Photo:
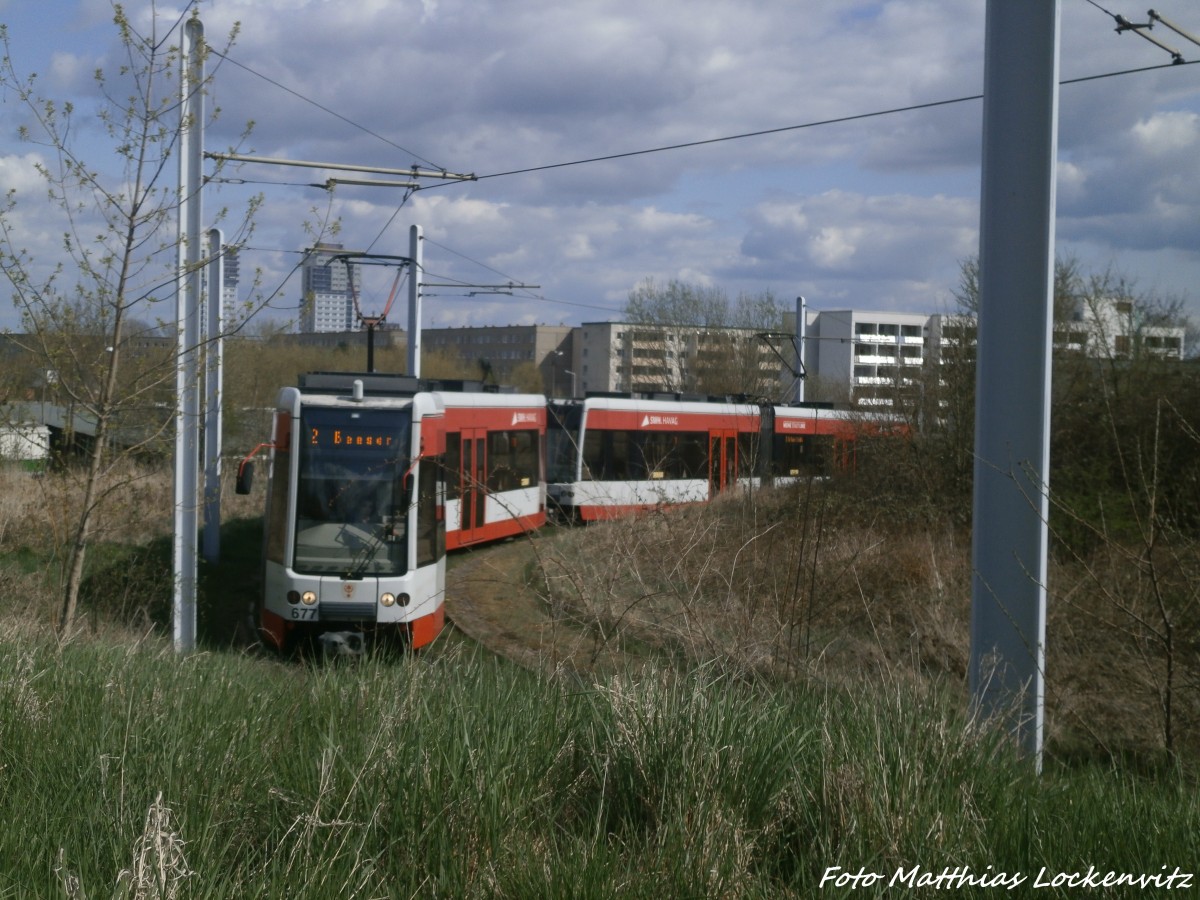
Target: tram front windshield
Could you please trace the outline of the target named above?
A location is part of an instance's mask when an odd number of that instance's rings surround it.
[[[406,528],[410,500],[404,477],[409,465],[411,414],[409,410],[336,409],[313,407],[302,410],[298,469],[296,538],[293,569],[306,574],[337,574],[347,577],[398,575],[407,571]]]

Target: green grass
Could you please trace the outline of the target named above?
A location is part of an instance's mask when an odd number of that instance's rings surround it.
[[[328,667],[288,664],[235,652],[203,652],[181,659],[159,642],[126,647],[92,640],[67,645],[4,641],[0,650],[0,806],[10,813],[0,836],[0,897],[116,896],[253,897],[710,897],[809,896],[829,867],[894,873],[896,867],[1016,872],[1110,870],[1157,875],[1162,865],[1192,867],[1200,808],[1194,784],[1178,772],[1146,777],[1099,767],[1051,770],[1040,778],[958,717],[940,692],[779,690],[700,672],[599,680],[548,679],[467,650]],[[827,896],[871,896],[834,888]],[[1035,896],[1071,896],[1048,888]]]

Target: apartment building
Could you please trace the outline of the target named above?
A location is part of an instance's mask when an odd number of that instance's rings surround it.
[[[782,361],[754,329],[692,327],[614,322],[590,322],[576,329],[574,369],[578,396],[592,392],[628,393],[662,391],[719,395],[742,394],[777,398],[780,394]]]
[[[1054,323],[1053,349],[1058,352],[1082,354],[1093,358],[1126,359],[1141,355],[1182,361],[1185,351],[1185,327],[1148,324],[1135,304],[1129,300],[1103,299],[1084,303],[1072,320]],[[950,351],[960,348],[969,354],[976,340],[976,321],[974,315],[930,315],[928,329],[931,358],[945,357]]]
[[[811,317],[805,340],[805,362],[808,373],[819,377],[829,390],[844,386],[847,399],[864,406],[885,407],[893,405],[896,399],[917,389],[928,351],[930,315],[845,309],[818,312]]]
[[[359,327],[354,307],[354,292],[359,284],[358,264],[337,258],[346,252],[343,245],[335,243],[319,243],[307,250],[301,269],[302,286],[300,331],[305,333],[344,332],[355,330]]]
[[[1131,300],[1124,299],[1106,299],[1084,304],[1075,328],[1084,335],[1085,344],[1084,351],[1092,356],[1107,358],[1129,358],[1142,355],[1171,359],[1182,360],[1184,352],[1185,330],[1182,326],[1168,326],[1151,324]]]

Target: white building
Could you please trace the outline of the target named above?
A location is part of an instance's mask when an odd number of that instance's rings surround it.
[[[810,375],[818,376],[826,386],[844,385],[849,393],[847,398],[861,405],[890,407],[899,393],[912,389],[918,384],[925,359],[930,316],[921,314],[848,310],[818,311],[808,317],[810,322],[805,340],[805,364]]]
[[[345,252],[341,244],[320,243],[307,251],[302,267],[302,311],[299,331],[311,333],[352,331],[358,328],[354,307],[354,291],[357,287],[359,279],[357,263],[336,259],[338,255]]]
[[[1070,321],[1058,322],[1054,325],[1053,346],[1056,352],[1082,354],[1093,358],[1126,359],[1141,355],[1177,360],[1184,359],[1185,343],[1185,328],[1181,326],[1152,325],[1145,322],[1134,302],[1126,300],[1106,299],[1100,301],[1084,303],[1079,314]],[[976,339],[976,321],[973,315],[954,314],[929,316],[928,345],[930,354],[936,359],[947,349],[973,346]]]
[[[1181,326],[1148,325],[1136,305],[1130,300],[1107,299],[1083,305],[1077,328],[1087,336],[1084,351],[1090,356],[1108,358],[1128,358],[1143,355],[1179,360],[1183,360],[1185,329]]]

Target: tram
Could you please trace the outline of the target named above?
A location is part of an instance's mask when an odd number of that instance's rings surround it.
[[[255,449],[239,466],[238,492],[250,491],[253,456],[265,447],[271,454],[264,523],[263,586],[257,609],[257,625],[265,643],[285,652],[300,640],[331,632],[363,635],[385,628],[396,631],[415,649],[431,642],[444,626],[445,550],[500,538],[540,526],[545,519],[545,498],[539,451],[545,432],[545,398],[538,395],[506,395],[478,390],[450,390],[437,383],[385,374],[310,373],[279,393],[270,442]]]
[[[543,464],[543,448],[546,437],[547,409],[544,395],[467,392],[459,393],[440,393],[445,409],[446,452],[444,461],[447,483],[446,516],[446,541],[448,550],[514,537],[540,528],[546,522],[546,494]]]
[[[357,640],[386,628],[398,632],[414,649],[431,643],[443,628],[447,552],[529,533],[546,524],[548,508],[575,522],[604,520],[659,506],[703,502],[731,489],[820,477],[854,469],[859,436],[896,429],[891,419],[815,406],[689,399],[675,395],[604,396],[548,401],[544,396],[483,389],[478,383],[434,382],[388,374],[310,373],[279,393],[270,441],[255,449],[239,466],[238,493],[250,491],[254,455],[266,448],[271,458],[264,519],[263,588],[257,604],[257,626],[265,643],[283,652],[305,639],[353,634]]]
[[[875,429],[868,416],[816,406],[780,406],[764,403],[693,400],[670,396],[624,396],[590,396],[581,400],[551,401],[547,443],[547,494],[551,507],[565,518],[586,522],[613,518],[659,506],[706,501],[735,486],[755,487],[764,484],[785,484],[801,478],[816,477],[853,469],[858,435],[866,428]]]

